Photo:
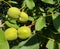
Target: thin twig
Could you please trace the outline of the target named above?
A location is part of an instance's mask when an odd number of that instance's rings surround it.
[[[8,2],[4,1],[3,2],[5,3],[11,7],[12,7]]]
[[[20,10],[24,11],[26,7],[26,5],[23,1],[22,8],[21,6]]]
[[[36,21],[35,21],[31,23],[28,27],[30,28],[35,25]]]

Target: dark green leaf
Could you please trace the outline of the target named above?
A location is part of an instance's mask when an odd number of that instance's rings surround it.
[[[38,31],[42,29],[42,28],[46,26],[45,18],[42,16],[41,17],[37,19],[37,21],[35,25],[35,29]]]
[[[60,13],[56,12],[55,14],[52,14],[53,22],[55,28],[59,33],[60,31]]]
[[[0,49],[9,49],[9,46],[8,42],[5,37],[4,33],[1,29],[0,31]]]
[[[37,35],[32,35],[31,37],[24,41],[20,42],[18,46],[13,47],[13,49],[15,48],[16,49],[39,49],[39,43]],[[34,42],[33,43],[33,41],[34,41]]]
[[[55,40],[60,43],[60,34],[55,34],[54,37]]]
[[[18,47],[16,46],[14,46],[10,49],[18,49]]]
[[[29,39],[26,40],[19,43],[18,48],[23,46],[28,40]]]
[[[33,35],[22,47],[19,49],[39,49],[39,44],[37,35]]]
[[[54,49],[59,49],[58,44],[58,42],[54,41]]]

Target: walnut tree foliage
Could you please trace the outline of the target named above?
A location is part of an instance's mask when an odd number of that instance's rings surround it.
[[[0,0],[0,49],[60,49],[60,0]],[[25,25],[30,27],[32,32],[32,36],[28,38],[23,40],[18,38],[12,41],[9,41],[5,38],[4,31],[10,27],[13,27],[17,29],[22,26],[24,26]],[[10,7],[16,7],[20,9],[20,11],[23,11],[27,13],[29,18],[28,17],[28,21],[24,23],[19,22],[19,20],[17,19],[10,19],[12,18],[8,17],[7,12]]]

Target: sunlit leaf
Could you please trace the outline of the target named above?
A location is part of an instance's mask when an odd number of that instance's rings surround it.
[[[47,44],[46,47],[49,49],[58,49],[58,43],[52,39],[50,39]]]
[[[55,8],[48,8],[48,12],[52,12],[51,13],[53,12]]]
[[[30,16],[29,17],[29,21],[34,21],[34,18]]]
[[[9,3],[18,4],[18,2],[14,1],[8,1]]]
[[[20,27],[16,24],[13,24],[8,21],[5,21],[5,23],[8,27],[12,27],[18,29]]]
[[[41,0],[46,3],[53,4],[55,3],[54,0]]]
[[[46,26],[45,18],[42,16],[39,18],[38,19],[35,25],[35,29],[38,31],[42,29],[42,28]]]
[[[25,2],[26,4],[29,9],[33,9],[35,6],[35,4],[33,0],[25,0]]]
[[[0,31],[0,49],[9,49],[9,46],[8,42],[5,37],[4,33],[1,29]]]

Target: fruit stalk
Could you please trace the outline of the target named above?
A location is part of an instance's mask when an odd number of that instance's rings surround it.
[[[35,25],[36,21],[36,20],[32,22],[28,27],[30,28]]]

